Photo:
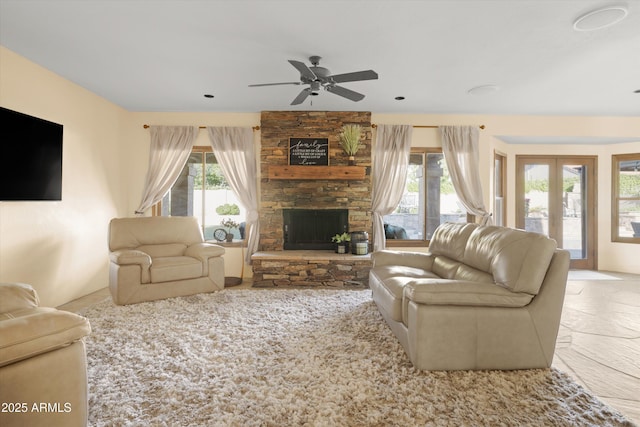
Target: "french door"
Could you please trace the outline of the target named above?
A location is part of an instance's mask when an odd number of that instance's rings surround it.
[[[571,269],[596,269],[597,265],[596,237],[597,233],[596,210],[596,174],[597,158],[592,156],[516,156],[516,227],[522,229],[544,234],[556,240],[559,248],[567,249],[571,255]]]

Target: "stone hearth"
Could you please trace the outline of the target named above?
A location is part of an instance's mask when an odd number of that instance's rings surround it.
[[[345,287],[355,286],[368,287],[368,276],[371,265],[371,255],[361,255],[339,254],[328,251],[291,250],[287,251],[256,252],[252,257],[253,275],[253,287],[289,287],[312,286]]]

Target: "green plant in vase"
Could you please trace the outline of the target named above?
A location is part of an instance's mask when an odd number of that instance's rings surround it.
[[[339,136],[339,143],[344,152],[349,156],[349,165],[355,165],[355,156],[359,150],[365,146],[361,142],[362,130],[362,126],[354,124],[342,125],[342,130]]]
[[[345,232],[341,234],[337,234],[332,237],[332,242],[336,242],[336,252],[339,253],[347,253],[348,251],[349,241],[350,243],[351,238],[349,233]]]

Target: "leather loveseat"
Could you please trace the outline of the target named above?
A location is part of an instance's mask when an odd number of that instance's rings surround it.
[[[424,370],[470,370],[548,368],[552,362],[560,320],[569,265],[569,252],[556,249],[556,242],[542,235],[503,227],[445,223],[437,228],[430,243],[429,253],[381,251],[372,253],[373,266],[369,281],[373,298],[383,317],[399,340],[415,367]]]
[[[30,285],[15,283],[0,283],[0,402],[2,406],[0,413],[0,427],[19,426],[86,426],[88,414],[87,368],[84,338],[92,331],[88,320],[76,314],[47,307],[40,307],[37,293]]]
[[[226,251],[222,246],[205,242],[197,217],[149,217],[117,218],[111,220],[109,230],[110,269],[109,274],[110,291],[116,304],[121,305],[215,291],[223,289],[225,280],[223,255]]]

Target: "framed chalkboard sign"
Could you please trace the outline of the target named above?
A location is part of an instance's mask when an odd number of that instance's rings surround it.
[[[328,138],[290,138],[289,143],[289,165],[312,165],[316,166],[320,165],[329,166],[329,145]]]

